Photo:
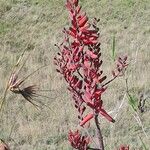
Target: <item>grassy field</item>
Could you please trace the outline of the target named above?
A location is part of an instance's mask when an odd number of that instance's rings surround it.
[[[3,110],[0,114],[0,138],[4,139],[10,146],[11,150],[72,150],[67,140],[68,129],[74,129],[77,125],[76,111],[72,103],[71,96],[67,90],[66,84],[61,77],[55,70],[53,62],[53,58],[59,50],[53,45],[62,42],[62,28],[69,26],[68,18],[68,14],[65,8],[65,0],[0,0],[0,87],[0,95],[2,96],[3,93],[13,67],[19,57],[26,48],[27,50],[21,63],[26,62],[19,74],[20,77],[24,77],[43,65],[49,65],[41,69],[27,80],[25,84],[35,84],[40,87],[39,91],[39,95],[43,95],[36,98],[51,108],[42,106],[40,111],[36,110],[32,105],[24,100],[20,95],[16,95],[8,92],[5,105]],[[86,11],[90,19],[94,17],[100,18],[99,25],[101,37],[101,49],[104,62],[103,67],[109,79],[114,63],[111,57],[112,43],[112,38],[114,34],[116,38],[116,51],[117,55],[122,55],[127,54],[129,58],[130,62],[127,72],[130,93],[136,97],[138,102],[142,93],[146,99],[145,108],[145,113],[139,113],[140,119],[144,128],[144,130],[136,119],[136,115],[130,106],[127,99],[124,79],[120,78],[112,83],[109,87],[103,98],[105,107],[116,120],[116,124],[110,124],[102,118],[101,123],[104,140],[106,146],[106,150],[115,150],[121,144],[126,144],[130,145],[131,150],[144,150],[140,136],[149,150],[150,148],[150,120],[149,116],[150,110],[150,0],[81,0],[80,3],[83,7],[83,10]],[[91,135],[95,133],[93,124],[90,130]],[[145,132],[148,136],[146,138]]]

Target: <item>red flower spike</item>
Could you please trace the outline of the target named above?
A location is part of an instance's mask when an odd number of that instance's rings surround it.
[[[88,122],[93,118],[93,114],[88,114],[84,119],[83,117],[86,107],[90,107],[92,111],[102,115],[111,122],[115,121],[107,113],[103,108],[103,103],[101,99],[102,94],[107,89],[100,87],[106,78],[106,76],[101,74],[103,73],[101,66],[103,61],[101,59],[100,44],[98,41],[99,35],[97,25],[97,19],[94,20],[94,24],[91,25],[87,16],[86,13],[82,12],[77,0],[67,0],[66,6],[68,10],[70,15],[71,25],[68,29],[64,29],[65,39],[64,37],[63,43],[56,47],[60,48],[60,52],[56,58],[55,56],[55,65],[57,65],[57,70],[63,75],[65,79],[68,84],[68,88],[72,95],[73,101],[76,108],[79,114],[79,118],[81,121],[80,125],[84,126],[83,125]],[[122,67],[126,66],[126,58],[120,59],[119,57],[117,65],[118,64],[119,71],[121,71]]]
[[[80,125],[86,127],[85,125],[90,124],[90,120],[96,115],[104,116],[107,120],[111,122],[115,122],[115,120],[107,113],[103,107],[103,102],[101,98],[103,94],[106,89],[106,85],[113,81],[117,77],[123,75],[125,70],[127,66],[127,56],[123,57],[119,57],[116,63],[116,69],[112,72],[113,78],[105,83],[103,83],[106,79],[106,75],[103,75],[102,65],[103,61],[101,59],[101,51],[100,47],[101,43],[99,41],[99,29],[97,26],[97,22],[100,20],[95,18],[92,24],[89,23],[89,19],[85,13],[81,11],[81,7],[78,0],[67,0],[66,7],[69,12],[70,26],[68,29],[64,29],[63,32],[65,36],[62,43],[58,46],[56,45],[60,51],[54,59],[54,63],[57,67],[56,71],[63,75],[64,78],[68,85],[68,90],[72,93],[72,97],[74,105],[78,112],[78,117],[80,121]],[[73,148],[80,150],[88,150],[89,138],[80,134],[78,130],[74,132],[70,131],[68,135],[68,139]],[[95,112],[87,115],[85,113],[87,107],[91,108],[90,112]],[[129,146],[123,146],[118,150],[129,150]]]

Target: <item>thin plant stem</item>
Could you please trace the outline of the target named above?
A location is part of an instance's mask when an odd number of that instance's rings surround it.
[[[0,112],[2,111],[2,108],[6,99],[8,88],[8,84],[4,92],[3,98],[1,99]]]
[[[95,117],[95,121],[97,134],[99,145],[99,150],[104,150],[103,136],[102,135],[99,122],[98,120],[98,116],[96,113]]]
[[[108,84],[115,80],[118,76],[115,76],[115,77],[111,79],[101,86],[104,87],[108,85]]]

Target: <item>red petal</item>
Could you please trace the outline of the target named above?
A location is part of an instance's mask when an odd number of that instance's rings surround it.
[[[107,89],[105,88],[99,88],[101,89],[96,89],[96,91],[94,93],[94,97],[96,98],[100,97],[102,93]]]
[[[70,12],[71,8],[71,5],[69,1],[67,1],[66,6],[66,7]]]
[[[76,29],[71,27],[68,29],[75,34],[76,34]]]
[[[86,68],[90,68],[90,64],[92,64],[88,61],[86,60],[84,61],[84,65]]]
[[[85,125],[88,121],[92,119],[94,115],[93,114],[89,114],[80,122],[80,126],[81,126]]]
[[[77,6],[76,10],[77,12],[77,14],[79,14],[81,9],[81,6]]]
[[[77,28],[76,18],[75,20],[74,16],[72,22],[73,28]]]
[[[97,58],[97,55],[92,52],[93,51],[87,50],[86,49],[86,54],[90,56],[90,57],[94,59]]]
[[[91,102],[91,98],[90,100],[85,94],[83,97],[84,102],[90,107],[93,109],[94,109],[94,105],[92,101]]]
[[[85,15],[81,17],[82,18],[78,20],[79,26],[80,27],[82,27],[87,23],[88,19],[86,15]]]
[[[90,26],[91,25],[87,23],[87,24],[80,28],[81,33],[83,31],[84,31],[88,30]]]
[[[109,119],[109,121],[114,123],[115,121],[104,109],[100,109],[99,113],[104,116],[108,121]]]
[[[82,87],[82,80],[80,80],[76,83],[75,87],[78,87],[80,90]]]
[[[76,38],[76,34],[73,33],[75,32],[73,32],[69,30],[70,31],[66,31],[66,33],[70,35],[75,38]]]
[[[73,0],[73,4],[75,4],[75,6],[78,6],[78,0]]]
[[[86,107],[84,105],[80,110],[80,114],[83,115],[83,114],[86,109]]]
[[[83,40],[84,44],[88,45],[92,44],[96,44],[97,42],[97,40]]]
[[[80,46],[79,48],[79,52],[83,51],[84,47],[85,46]]]
[[[105,76],[100,79],[99,80],[100,84],[101,83],[108,77]]]

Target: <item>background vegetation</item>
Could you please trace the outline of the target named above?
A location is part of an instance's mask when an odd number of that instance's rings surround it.
[[[0,115],[0,138],[4,139],[9,143],[11,148],[15,150],[58,150],[62,149],[67,150],[71,149],[68,143],[67,138],[68,128],[74,128],[77,124],[76,112],[71,102],[71,97],[67,91],[65,83],[59,74],[55,70],[53,63],[53,58],[59,50],[53,45],[61,42],[62,36],[62,28],[68,27],[68,14],[64,5],[66,0],[1,0],[0,3],[0,86],[0,96],[3,92],[7,81],[10,75],[12,68],[23,51],[26,47],[27,52],[22,63],[28,58],[26,63],[19,75],[24,77],[41,66],[48,64],[48,66],[42,69],[27,80],[27,84],[35,84],[39,86],[41,90],[48,90],[46,91],[39,91],[39,94],[47,97],[39,96],[37,99],[48,105],[51,109],[43,106],[41,111],[37,111],[31,104],[27,102],[20,96],[9,93],[3,112]],[[115,35],[116,43],[115,49],[117,54],[127,54],[130,60],[130,64],[127,73],[130,93],[135,96],[137,103],[142,93],[146,101],[144,109],[144,113],[139,113],[145,131],[149,136],[150,132],[149,120],[150,106],[150,54],[150,0],[144,0],[81,0],[81,4],[91,20],[94,17],[100,18],[99,27],[100,27],[102,56],[104,61],[103,67],[107,74],[110,74],[114,64],[113,60],[111,57],[113,36]],[[103,98],[104,104],[107,109],[116,119],[116,124],[107,123],[102,117],[101,122],[106,149],[111,150],[116,148],[121,144],[126,144],[130,145],[131,150],[143,149],[142,140],[148,148],[150,137],[147,138],[138,122],[135,118],[135,114],[128,102],[126,94],[125,81],[120,78],[111,84],[107,92]],[[94,128],[91,128],[90,134],[94,134]]]

